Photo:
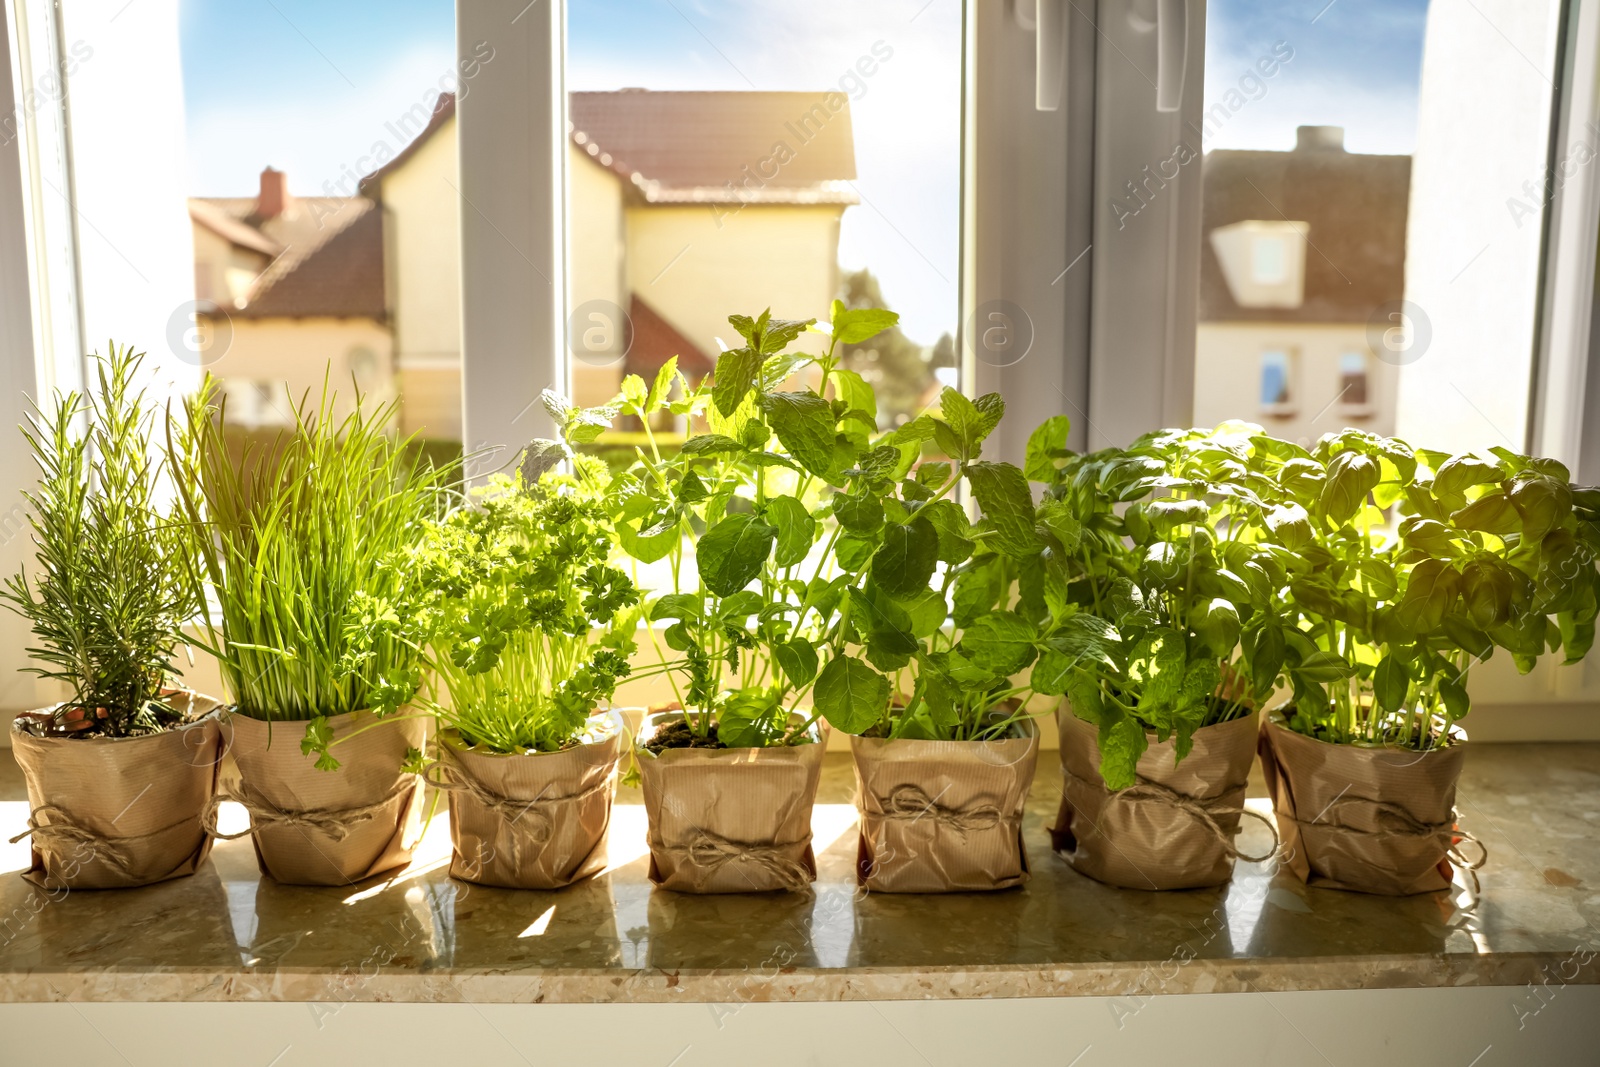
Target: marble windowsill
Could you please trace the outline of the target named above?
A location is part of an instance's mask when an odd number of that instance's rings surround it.
[[[1396,900],[1307,888],[1285,873],[1242,862],[1232,886],[1159,894],[1112,889],[1083,878],[1050,853],[1046,830],[1061,794],[1054,753],[1043,753],[1024,831],[1035,876],[1024,888],[996,894],[901,896],[856,893],[853,777],[847,755],[829,754],[814,823],[821,875],[813,895],[694,897],[652,891],[646,878],[643,810],[635,789],[620,789],[608,872],[560,893],[517,892],[467,885],[448,878],[449,835],[443,817],[436,819],[411,869],[344,889],[287,888],[259,875],[248,839],[220,843],[197,876],[138,890],[71,893],[56,901],[21,880],[27,845],[0,846],[0,1001],[81,1001],[740,1002],[1095,995],[1600,982],[1600,745],[1479,745],[1470,752],[1459,800],[1463,824],[1492,851],[1478,906],[1460,910],[1448,892]],[[19,772],[9,759],[0,764],[0,837],[22,829],[27,809]],[[1266,831],[1251,826],[1240,843],[1260,851]],[[243,812],[224,810],[224,829],[243,826]],[[1267,810],[1257,781],[1253,803]]]

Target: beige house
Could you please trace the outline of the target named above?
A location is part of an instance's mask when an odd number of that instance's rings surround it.
[[[327,376],[347,405],[357,391],[377,403],[393,397],[393,343],[384,291],[382,219],[374,204],[364,198],[295,198],[288,193],[286,175],[269,167],[263,171],[257,198],[196,198],[189,201],[194,243],[196,296],[202,328],[211,333],[207,367],[223,381],[231,420],[242,426],[282,426],[289,421],[290,399],[308,394],[315,401]]]
[[[673,354],[692,379],[711,371],[720,346],[737,338],[726,318],[769,307],[780,317],[824,316],[839,287],[837,251],[841,215],[857,199],[849,99],[839,93],[623,92],[571,93],[569,155],[569,289],[572,392],[582,404],[600,404],[614,395],[624,373],[651,374]],[[268,425],[283,415],[273,398],[320,387],[325,371],[374,395],[402,397],[402,431],[453,442],[461,439],[460,203],[454,96],[444,95],[421,133],[396,158],[364,180],[357,198],[293,198],[278,170],[264,171],[259,197],[193,200],[197,300],[214,303],[212,329],[233,331],[225,354],[214,366],[244,420]]]
[[[569,98],[569,291],[572,388],[578,403],[599,404],[613,396],[624,372],[651,373],[672,354],[691,377],[710,372],[719,346],[735,337],[726,317],[771,307],[786,317],[823,316],[838,287],[837,249],[840,217],[856,201],[854,147],[848,99],[839,93],[670,92],[573,92]],[[363,191],[382,205],[396,359],[408,431],[460,438],[459,202],[454,99],[445,96],[428,127],[401,155],[363,182]]]
[[[1308,443],[1328,432],[1351,426],[1383,434],[1393,433],[1399,358],[1387,340],[1414,327],[1397,306],[1403,295],[1410,157],[1347,154],[1339,127],[1300,127],[1294,152],[1213,150],[1204,159],[1201,283],[1195,374],[1194,424],[1206,427],[1231,418],[1261,423],[1273,435]]]

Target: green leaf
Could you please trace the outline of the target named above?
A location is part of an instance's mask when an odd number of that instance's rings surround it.
[[[674,378],[677,371],[677,355],[672,355],[660,368],[642,406],[647,415],[653,412],[669,398]]]
[[[876,393],[860,374],[847,368],[835,368],[831,374],[838,398],[844,402],[845,411],[853,410],[862,412],[871,419],[875,428],[878,411]]]
[[[869,492],[857,495],[838,494],[833,499],[833,512],[839,523],[845,530],[862,535],[872,535],[884,524],[884,508],[881,498]]]
[[[1306,681],[1319,684],[1338,681],[1348,678],[1355,673],[1355,668],[1344,658],[1332,652],[1318,650],[1305,657],[1299,665],[1291,669]]]
[[[1395,614],[1396,620],[1414,636],[1423,636],[1438,628],[1445,614],[1453,604],[1459,591],[1459,575],[1447,562],[1431,558],[1420,561],[1412,570],[1406,590],[1396,607]]]
[[[1375,669],[1373,677],[1374,696],[1379,710],[1385,712],[1399,711],[1405,703],[1411,679],[1407,665],[1391,653],[1384,657]]]
[[[731,418],[744,399],[750,392],[760,371],[763,360],[761,353],[749,347],[742,347],[724,352],[718,358],[715,369],[712,395],[714,406],[724,417]]]
[[[1501,481],[1506,475],[1501,463],[1474,455],[1468,454],[1450,458],[1436,467],[1433,482],[1433,493],[1452,510],[1460,508],[1466,489],[1476,485]]]
[[[952,601],[952,618],[957,626],[964,627],[971,624],[995,606],[1005,592],[1002,567],[999,558],[991,555],[971,562],[959,571],[955,580]]]
[[[1272,507],[1265,515],[1265,521],[1269,530],[1280,543],[1292,550],[1297,550],[1310,543],[1313,538],[1313,533],[1308,514],[1303,506],[1294,503]]]
[[[1137,765],[1148,744],[1144,727],[1132,717],[1120,714],[1110,722],[1102,721],[1098,740],[1101,753],[1100,772],[1108,788],[1115,791],[1133,786],[1137,778]]]
[[[899,316],[896,312],[875,308],[848,309],[841,301],[835,300],[832,311],[832,328],[835,341],[842,345],[859,344],[898,324]]]
[[[836,426],[831,407],[827,401],[813,393],[805,392],[795,393],[782,392],[769,394],[762,398],[762,407],[770,424],[787,451],[810,472],[824,478],[831,478],[833,473],[834,445]]]
[[[813,704],[835,729],[847,734],[860,734],[880,721],[886,715],[890,690],[889,680],[860,660],[836,655],[822,670],[813,689]]]
[[[816,676],[818,664],[818,654],[810,641],[804,638],[795,638],[787,642],[773,646],[774,659],[792,686],[797,688],[805,686]]]
[[[1005,404],[1000,394],[991,392],[981,395],[973,402],[980,415],[978,440],[986,439],[998,425],[1004,416]]]
[[[905,598],[916,595],[927,588],[938,561],[938,534],[929,519],[918,515],[906,524],[890,524],[884,531],[882,543],[872,557],[872,574],[875,582],[892,595]]]
[[[1182,691],[1184,672],[1187,659],[1182,635],[1171,629],[1160,629],[1144,637],[1136,646],[1129,659],[1128,677],[1140,687],[1138,706],[1142,713],[1149,715],[1173,707]]]
[[[1485,495],[1450,514],[1451,523],[1459,529],[1480,531],[1500,536],[1521,532],[1523,518],[1508,496],[1502,492],[1496,491]]]
[[[974,542],[968,538],[972,526],[960,506],[949,500],[939,500],[927,505],[919,510],[918,514],[928,519],[936,529],[939,541],[938,558],[946,563],[958,564],[969,558],[974,548]]]
[[[1441,678],[1438,687],[1445,704],[1448,718],[1453,722],[1465,717],[1469,712],[1471,703],[1468,691],[1459,681],[1446,678]]]
[[[817,526],[816,522],[802,502],[792,496],[778,496],[767,499],[766,508],[766,518],[777,530],[775,551],[773,559],[776,566],[784,568],[797,564],[804,559],[814,543]]]
[[[1230,657],[1238,642],[1241,631],[1241,621],[1234,605],[1224,598],[1214,598],[1208,603],[1196,604],[1194,613],[1191,618],[1191,627],[1216,657],[1223,659]]]
[[[746,452],[745,447],[738,441],[726,435],[708,433],[690,437],[681,445],[680,452],[686,455],[709,455]]]
[[[1040,547],[1034,528],[1035,512],[1030,488],[1022,471],[1008,463],[980,462],[971,464],[967,469],[968,479],[985,517],[995,525],[999,547],[1008,555],[1023,557],[1034,554]]]
[[[728,596],[742,589],[759,575],[771,552],[776,538],[776,528],[748,514],[741,513],[727,516],[710,529],[701,539],[697,547],[697,560],[700,577],[705,588],[717,596]]]
[[[969,400],[954,388],[946,386],[940,394],[940,409],[943,419],[949,426],[959,444],[957,452],[946,452],[954,458],[972,457],[978,454],[978,444],[987,433],[983,428],[985,415]]]
[[[1378,461],[1362,453],[1347,451],[1336,455],[1329,464],[1319,503],[1321,512],[1334,522],[1342,524],[1351,519],[1366,501],[1368,495],[1381,479],[1381,469]]]
[[[1024,471],[1028,480],[1047,483],[1054,480],[1056,473],[1056,460],[1067,451],[1070,431],[1070,419],[1063,414],[1048,418],[1031,432],[1026,445]]]
[[[1036,627],[1026,619],[1013,612],[1001,611],[982,616],[963,631],[959,647],[978,667],[1001,677],[1014,675],[1029,665],[1035,657],[1035,645],[1039,637]]]

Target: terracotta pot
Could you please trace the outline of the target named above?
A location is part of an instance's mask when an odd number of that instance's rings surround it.
[[[1030,875],[1021,829],[1024,806],[1037,764],[1038,730],[1030,718],[1018,721],[1023,736],[991,741],[938,741],[850,737],[857,779],[857,804],[860,821],[857,870],[857,884],[876,892],[930,893],[1004,889],[1022,884]]]
[[[454,730],[440,735],[438,745],[440,765],[430,778],[448,792],[453,852],[451,876],[481,885],[528,889],[557,889],[601,871],[606,864],[606,842],[622,735],[618,722],[608,715],[591,716],[587,735],[596,739],[553,752],[504,754],[468,747]]]
[[[661,888],[694,893],[726,893],[805,889],[816,877],[816,864],[811,842],[811,821],[825,747],[826,730],[820,722],[811,730],[812,743],[761,748],[673,748],[654,755],[642,747],[661,725],[678,720],[679,712],[646,715],[636,751],[649,829],[650,881]]]
[[[328,719],[335,739],[351,737],[333,750],[341,765],[337,771],[317,770],[314,756],[303,754],[300,746],[307,724],[303,721],[265,721],[235,713],[226,720],[225,729],[232,729],[232,751],[240,772],[240,792],[222,791],[217,799],[241,802],[250,813],[252,837],[261,871],[282,883],[305,885],[346,885],[408,864],[420,832],[421,778],[401,770],[409,749],[422,749],[426,742],[426,719],[404,712],[386,721],[360,710]]]
[[[1487,858],[1480,845],[1477,859],[1467,859],[1456,846],[1473,838],[1456,828],[1455,789],[1465,757],[1464,733],[1457,742],[1431,751],[1333,744],[1290,731],[1275,713],[1263,720],[1258,746],[1284,846],[1284,865],[1309,885],[1396,896],[1446,889],[1452,884],[1452,862],[1472,872]]]
[[[160,733],[130,738],[78,737],[36,737],[13,725],[13,753],[24,774],[29,799],[32,865],[23,877],[43,888],[89,889],[135,887],[193,874],[209,853],[211,841],[202,824],[202,815],[215,794],[221,759],[216,699],[185,692],[170,701],[191,722]]]
[[[1255,757],[1258,718],[1256,714],[1199,729],[1193,736],[1193,748],[1181,762],[1175,762],[1175,738],[1159,743],[1153,733],[1137,764],[1135,785],[1115,793],[1107,789],[1101,777],[1097,727],[1077,717],[1064,700],[1058,716],[1064,786],[1062,804],[1052,836],[1056,850],[1078,871],[1103,883],[1151,891],[1216,886],[1231,880],[1237,852],[1233,840],[1240,827],[1250,767]],[[1259,862],[1271,856],[1267,855],[1245,858]]]

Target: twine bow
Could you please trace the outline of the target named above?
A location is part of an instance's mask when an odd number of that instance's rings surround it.
[[[337,842],[343,841],[356,826],[371,820],[416,786],[409,776],[401,780],[389,794],[374,803],[342,809],[287,810],[277,807],[247,782],[241,782],[240,792],[223,789],[214,796],[202,814],[202,824],[208,833],[220,840],[234,840],[270,826],[280,826],[314,830]],[[250,815],[251,827],[239,832],[230,834],[222,833],[217,824],[221,803],[231,801],[241,804]]]
[[[1473,834],[1457,826],[1459,814],[1453,809],[1448,819],[1436,822],[1422,822],[1404,808],[1389,802],[1362,797],[1340,795],[1310,823],[1280,814],[1300,827],[1311,827],[1355,837],[1443,838],[1445,857],[1453,866],[1462,871],[1470,882],[1471,907],[1480,898],[1481,888],[1477,872],[1487,862],[1488,852],[1486,845]],[[1323,816],[1351,804],[1363,805],[1373,810],[1380,828],[1368,830],[1334,821],[1323,822]],[[1468,844],[1475,846],[1478,851],[1476,858],[1469,859],[1460,846]]]
[[[87,845],[92,857],[109,867],[125,880],[133,880],[132,861],[127,849],[128,844],[161,836],[183,825],[188,819],[181,819],[170,825],[143,834],[114,836],[102,834],[74,820],[63,807],[53,804],[46,804],[33,809],[29,816],[26,830],[9,839],[13,845],[32,835],[32,848],[42,855],[52,857],[59,866],[64,860],[79,859],[68,852]],[[49,822],[41,821],[48,814]]]
[[[883,816],[890,819],[914,821],[926,817],[941,825],[949,827],[963,837],[970,831],[992,829],[1000,824],[1003,817],[999,808],[991,804],[980,805],[959,809],[939,805],[918,786],[907,783],[893,789],[885,801]]]
[[[1139,776],[1135,785],[1110,793],[1106,807],[1142,800],[1152,801],[1188,815],[1213,837],[1227,856],[1247,862],[1258,863],[1271,859],[1279,849],[1280,841],[1275,824],[1264,815],[1246,807],[1227,804],[1223,797],[1200,798],[1174,790],[1158,782]],[[1261,856],[1252,856],[1239,850],[1233,840],[1238,828],[1231,832],[1224,828],[1219,820],[1235,816],[1249,816],[1260,821],[1272,833],[1273,846]]]
[[[693,866],[703,872],[706,879],[730,862],[745,862],[754,864],[773,876],[784,889],[807,890],[812,880],[811,871],[788,853],[809,843],[810,837],[794,842],[768,845],[736,842],[701,828],[687,845],[674,846],[660,850],[684,857]]]
[[[428,783],[441,791],[467,794],[488,811],[498,816],[510,825],[525,823],[522,832],[511,837],[513,865],[519,865],[522,845],[528,843],[541,850],[553,836],[553,822],[549,809],[552,805],[577,803],[611,789],[613,775],[608,773],[593,785],[576,793],[550,797],[539,795],[528,801],[495,793],[479,781],[466,774],[450,749],[441,745],[440,750],[444,758],[432,766],[425,778]]]

